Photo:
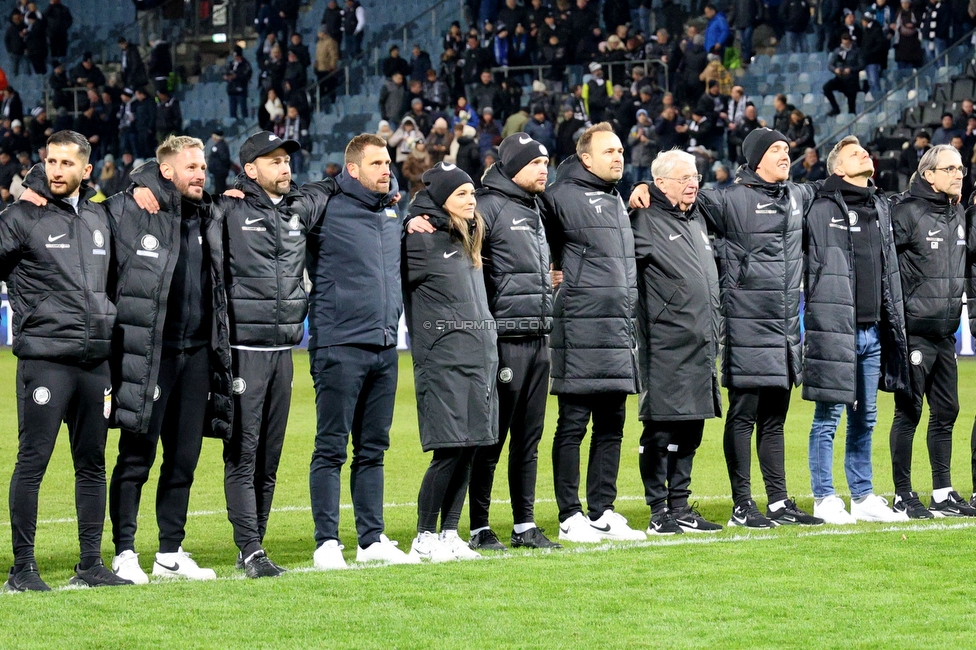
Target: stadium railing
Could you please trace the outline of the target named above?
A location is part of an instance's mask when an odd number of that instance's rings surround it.
[[[651,79],[652,66],[659,66],[666,71],[666,63],[660,59],[643,59],[641,60],[633,60],[606,62],[599,62],[602,67],[609,69],[605,78],[610,78],[614,69],[623,67],[625,76],[629,78],[627,71],[638,65],[643,64],[646,79]],[[505,77],[519,75],[523,73],[530,73],[533,80],[545,81],[544,72],[553,70],[556,66],[550,65],[530,65],[528,66],[502,66],[490,68],[493,74],[500,74]],[[573,77],[573,68],[583,68],[582,64],[570,65],[571,64],[560,66],[564,68],[564,76]],[[670,91],[670,85],[667,73],[663,75],[665,82],[665,91]],[[585,78],[586,74],[581,76]]]

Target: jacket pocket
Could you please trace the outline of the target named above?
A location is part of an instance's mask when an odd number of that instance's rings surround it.
[[[580,257],[578,265],[572,282],[573,286],[578,286],[581,276],[583,267],[585,263],[586,257],[588,251],[588,247],[583,247]]]

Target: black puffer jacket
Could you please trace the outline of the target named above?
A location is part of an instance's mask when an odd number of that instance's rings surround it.
[[[891,216],[904,295],[906,329],[908,334],[940,339],[954,334],[959,326],[966,273],[967,245],[964,208],[960,205],[951,203],[946,194],[936,192],[919,174],[914,174],[909,190],[892,199]]]
[[[719,284],[713,252],[704,221],[694,205],[686,212],[680,212],[656,186],[651,186],[652,206],[631,213],[638,273],[638,317],[640,374],[641,386],[639,416],[641,420],[693,420],[721,416],[721,399],[715,362],[718,351],[719,323]]]
[[[112,223],[118,269],[117,301],[118,315],[113,343],[113,383],[115,387],[116,407],[113,419],[115,426],[139,433],[148,431],[154,399],[158,397],[157,383],[170,285],[179,254],[181,235],[181,196],[172,183],[161,177],[156,163],[148,163],[133,171],[131,178],[135,185],[150,188],[160,205],[160,212],[152,215],[136,206],[131,190],[114,195],[106,203]],[[227,308],[223,264],[223,216],[206,194],[199,207],[206,246],[210,259],[211,286],[213,295],[210,352],[211,380],[206,435],[229,439],[232,429],[231,362]]]
[[[636,323],[637,283],[633,233],[627,211],[615,186],[588,172],[574,154],[558,167],[557,180],[543,196],[547,214],[546,228],[555,269],[564,271],[563,281],[555,292],[553,310],[551,389],[552,394],[590,394],[611,392],[636,393],[638,389],[636,343]]]
[[[501,171],[500,166],[495,164],[487,171],[483,179],[483,188],[477,192],[478,210],[486,223],[486,236],[483,251],[485,281],[490,309],[498,324],[498,337],[536,336],[548,333],[552,328],[552,290],[550,272],[549,247],[536,197],[524,191]]]
[[[968,243],[967,250],[967,281],[966,286],[970,332],[976,337],[976,192],[973,192],[969,199],[968,206],[966,210],[967,238]]]
[[[854,404],[856,399],[857,378],[857,322],[854,244],[850,229],[860,227],[851,223],[850,213],[857,215],[846,203],[840,190],[826,187],[821,190],[807,217],[805,235],[804,276],[805,301],[804,322],[804,383],[802,391],[804,399],[835,404]],[[888,391],[907,391],[909,387],[908,355],[901,282],[887,199],[876,192],[872,198],[881,235],[881,318],[879,324],[881,347],[881,388]]]
[[[18,202],[0,213],[0,278],[8,282],[9,298],[13,314],[13,352],[19,359],[41,359],[54,361],[95,362],[109,358],[111,351],[111,337],[117,309],[110,299],[110,280],[112,244],[108,218],[100,205],[87,202],[95,192],[84,182],[81,188],[77,215],[69,204],[52,196],[48,187],[43,164],[37,164],[27,177],[25,185],[49,201],[46,207],[38,207],[26,202]]]
[[[812,184],[768,183],[745,165],[737,171],[735,183],[724,191],[701,191],[698,202],[714,233],[721,289],[723,383],[726,387],[741,388],[776,387],[784,389],[802,381],[799,310],[802,269],[802,232],[804,211],[810,207],[817,186]]]
[[[430,215],[438,230],[432,234],[418,233],[406,235],[403,241],[402,262],[403,296],[411,342],[421,440],[424,451],[442,448],[465,447],[496,444],[498,437],[497,354],[494,321],[489,311],[483,272],[473,265],[457,237],[447,230],[447,215],[431,201],[425,190],[416,195],[409,216]]]
[[[228,284],[228,304],[232,345],[263,347],[291,346],[300,343],[304,335],[304,321],[308,311],[308,300],[303,284],[305,265],[306,235],[311,225],[324,210],[332,193],[336,191],[332,179],[299,187],[293,184],[289,192],[277,206],[256,182],[241,173],[236,186],[245,194],[245,199],[219,198],[218,202],[223,211],[226,234],[225,271]]]

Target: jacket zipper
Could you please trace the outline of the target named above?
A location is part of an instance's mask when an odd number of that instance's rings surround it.
[[[851,230],[852,225],[848,219],[847,237],[848,259],[849,266],[851,273],[851,278],[853,305],[853,320],[855,360],[855,371],[857,362],[857,334],[858,330],[857,313],[857,303],[856,264],[853,237]],[[845,203],[839,190],[835,196],[846,218],[850,210],[849,206]],[[855,388],[855,399],[853,403],[852,410],[857,412],[858,402],[856,398],[856,385]]]
[[[389,311],[385,269],[381,269],[380,277],[382,292],[382,310],[381,321],[383,321],[383,344],[388,345],[387,337],[388,335],[385,325],[385,318]],[[386,263],[385,249],[383,239],[384,218],[389,218],[382,214],[376,212],[377,240],[379,245],[378,249],[382,268]]]
[[[273,205],[274,218],[275,240],[275,253],[273,257],[273,263],[277,287],[276,296],[275,325],[273,337],[273,342],[275,346],[279,345],[281,303],[281,286],[279,262],[281,251],[280,221],[281,217],[278,210],[278,205]]]
[[[79,203],[79,213],[69,218],[70,229],[72,232],[72,239],[77,247],[82,276],[83,287],[85,298],[85,327],[83,359],[87,360],[89,351],[91,319],[91,313],[87,272],[84,256],[80,242],[80,228],[74,228],[74,220],[80,218],[80,209],[81,205]]]

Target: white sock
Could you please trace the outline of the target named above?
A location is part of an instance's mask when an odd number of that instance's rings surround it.
[[[451,537],[457,537],[458,535],[456,529],[450,529],[444,530],[443,528],[440,534],[440,539],[445,540]]]
[[[933,489],[932,494],[932,500],[937,503],[941,503],[948,499],[949,494],[953,489],[951,486],[950,487],[937,489]]]
[[[472,529],[470,532],[471,537],[472,537],[476,536],[479,532],[490,530],[490,526],[484,526],[486,527],[481,527],[476,529]]]
[[[768,508],[771,511],[777,511],[783,509],[785,506],[786,500],[782,500],[769,504]]]
[[[521,534],[533,528],[537,527],[534,522],[515,524],[513,528],[514,533]]]

